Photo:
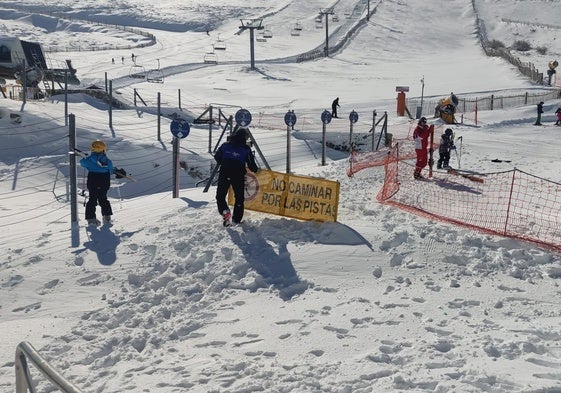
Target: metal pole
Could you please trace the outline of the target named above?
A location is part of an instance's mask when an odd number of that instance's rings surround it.
[[[291,127],[287,125],[287,147],[286,166],[286,173],[289,174],[290,172],[290,160],[291,150],[290,133]]]
[[[326,124],[327,123],[323,122],[322,135],[322,166],[325,166],[326,164]]]
[[[254,51],[254,28],[250,28],[250,58],[251,70],[255,70]]]
[[[375,137],[376,119],[377,113],[375,109],[373,112],[373,119],[372,136],[372,147],[371,151],[375,151]]]
[[[74,154],[76,145],[76,136],[75,115],[71,113],[68,117],[69,121],[69,166],[70,188],[71,212],[71,223],[78,223],[77,202],[77,178],[76,159],[76,155]]]
[[[421,80],[420,80],[422,84],[422,90],[420,106],[421,108],[421,116],[423,112],[423,107],[424,91],[424,74]]]
[[[328,27],[329,13],[325,13],[326,23],[326,27],[325,32],[326,36],[325,41],[325,57],[328,57],[329,55],[329,40]]]
[[[353,123],[354,122],[350,121],[350,128],[349,145],[349,153],[352,153],[352,146],[353,128]]]
[[[178,89],[178,106],[181,111],[182,111],[181,96],[181,89]]]
[[[158,141],[161,141],[161,94],[159,91],[157,94],[157,135]]]
[[[113,121],[112,112],[112,103],[113,99],[112,94],[112,80],[110,80],[109,83],[109,111],[108,109],[109,115],[109,128],[111,129],[113,128],[113,124],[112,119]]]
[[[22,82],[23,80],[22,93],[22,100],[23,104],[26,104],[27,98],[27,78],[26,65],[25,60],[22,60],[22,69],[23,75]]]
[[[367,21],[371,20],[370,19],[370,0],[368,0],[367,7]]]
[[[213,109],[212,104],[209,108],[209,129],[208,148],[208,153],[212,153],[212,134],[213,114]]]
[[[65,95],[65,106],[64,104],[65,112],[65,125],[68,125],[68,70],[65,69],[64,71]]]
[[[173,139],[173,194],[173,198],[179,198],[179,147],[180,143],[179,138],[175,137]]]

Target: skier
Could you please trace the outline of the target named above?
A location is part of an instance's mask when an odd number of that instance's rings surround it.
[[[430,135],[430,128],[427,124],[427,120],[426,117],[420,117],[418,124],[414,131],[413,136],[415,144],[416,160],[416,164],[414,174],[414,179],[423,179],[423,176],[421,174],[422,169],[427,166],[428,160],[428,139]]]
[[[557,117],[557,121],[556,121],[555,125],[560,126],[561,126],[561,105],[556,111],[555,113]]]
[[[439,150],[439,159],[437,162],[437,169],[445,168],[445,169],[449,168],[449,163],[451,150],[455,149],[453,138],[453,133],[452,129],[448,128],[441,136]]]
[[[339,102],[339,97],[337,97],[332,103],[332,117],[334,118],[338,118],[337,113],[337,108],[340,107]]]
[[[230,218],[236,224],[241,222],[244,214],[244,191],[245,185],[246,165],[252,172],[257,173],[259,169],[255,161],[253,153],[247,143],[248,138],[250,137],[249,130],[244,127],[239,127],[230,137],[228,141],[221,145],[214,156],[215,159],[220,166],[216,195],[217,207],[219,212],[223,217],[223,225],[228,227],[231,223]],[[233,188],[235,202],[234,206],[233,217],[226,201],[226,197],[230,186]]]
[[[543,108],[544,102],[543,101],[538,104],[537,105],[537,119],[534,125],[542,125],[541,122],[541,116],[544,111],[543,112]]]
[[[91,145],[91,154],[85,157],[80,160],[80,165],[88,170],[87,181],[88,195],[89,193],[88,201],[86,204],[85,217],[89,225],[99,225],[100,221],[96,217],[96,207],[99,202],[104,223],[110,223],[112,214],[111,204],[107,198],[107,193],[110,187],[110,178],[114,171],[113,164],[106,154],[106,144],[100,140],[94,140]]]

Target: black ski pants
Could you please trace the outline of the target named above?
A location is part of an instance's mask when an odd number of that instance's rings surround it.
[[[110,216],[113,214],[111,205],[107,197],[107,193],[110,187],[110,173],[101,173],[89,172],[87,177],[88,199],[86,204],[85,215],[86,220],[96,218],[96,206],[100,204],[102,216]]]
[[[244,203],[245,197],[244,193],[245,189],[245,173],[233,173],[227,174],[221,171],[218,179],[216,197],[218,212],[223,215],[224,210],[229,210],[229,208],[226,199],[229,187],[231,186],[233,190],[235,203],[232,218],[233,222],[241,222],[244,214]]]

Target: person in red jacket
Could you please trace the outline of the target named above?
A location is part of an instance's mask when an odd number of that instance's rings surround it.
[[[422,179],[423,177],[421,174],[422,169],[427,166],[428,160],[428,148],[430,132],[430,128],[427,123],[427,119],[424,117],[420,117],[418,124],[413,133],[413,137],[415,145],[416,159],[416,165],[414,173],[414,179]]]

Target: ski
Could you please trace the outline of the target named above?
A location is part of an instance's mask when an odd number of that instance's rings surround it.
[[[130,180],[137,183],[137,179],[132,176],[131,175],[126,173],[126,172],[123,168],[119,168],[115,167],[113,171],[113,174],[115,174],[117,179],[121,178],[125,178]],[[88,153],[80,150],[74,147],[73,151],[70,151],[69,154],[74,154],[78,156],[83,158],[88,156]]]
[[[484,179],[481,177],[473,175],[468,173],[464,173],[455,169],[451,168],[447,168],[447,173],[458,176],[460,176],[474,182],[480,183],[484,183]]]

